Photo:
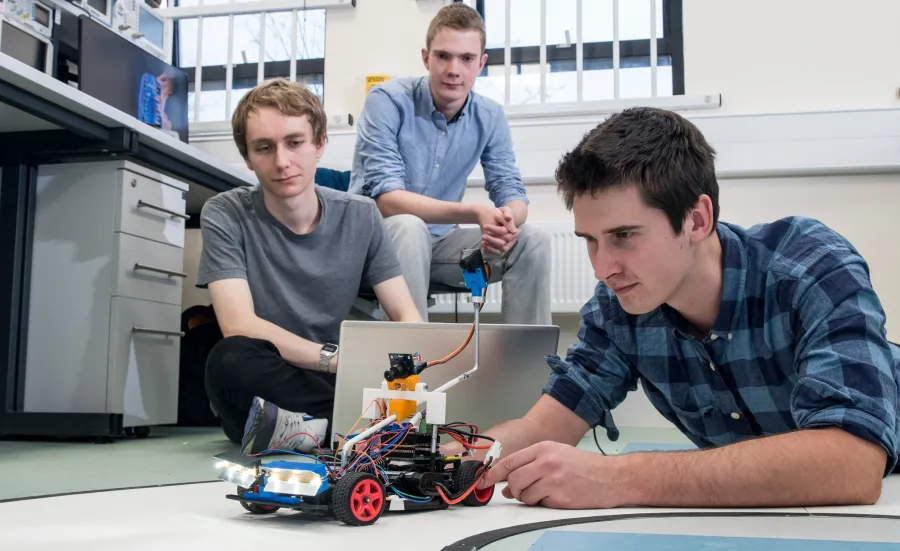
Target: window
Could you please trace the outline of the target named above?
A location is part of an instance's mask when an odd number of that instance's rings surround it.
[[[506,13],[507,0],[477,0],[476,6],[486,21],[488,63],[476,83],[476,91],[506,104],[505,52],[507,17],[510,31],[510,76],[509,105],[586,101],[684,95],[684,68],[682,39],[681,0],[546,0],[545,36],[546,50],[546,71],[544,77],[544,98],[541,97],[541,0],[511,0],[509,14]],[[581,89],[579,94],[577,60],[578,8],[581,3],[582,65]],[[619,65],[618,76],[614,68],[614,36],[618,31]],[[651,33],[656,35],[656,68],[652,68]],[[618,9],[618,26],[613,25],[614,9]]]
[[[173,59],[176,65],[186,71],[189,81],[189,120],[194,123],[230,121],[231,114],[242,96],[262,80],[282,77],[291,78],[306,85],[323,100],[326,9],[299,9],[250,13],[229,13],[229,9],[249,1],[203,0],[203,8],[211,7],[212,14],[200,17],[180,18],[175,24]],[[178,7],[198,6],[197,0],[179,0]],[[197,87],[198,74],[201,83]]]

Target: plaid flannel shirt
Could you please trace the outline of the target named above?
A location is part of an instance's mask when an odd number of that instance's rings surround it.
[[[640,383],[653,406],[700,448],[720,446],[750,438],[815,427],[837,427],[883,447],[888,455],[886,474],[897,464],[900,435],[900,347],[887,342],[884,311],[871,285],[867,264],[855,248],[837,233],[817,221],[804,218],[789,218],[747,229],[721,222],[716,229],[722,245],[723,281],[721,306],[712,330],[702,338],[695,338],[686,320],[666,304],[644,315],[630,315],[621,308],[614,293],[601,281],[593,297],[583,308],[577,343],[568,348],[565,360],[553,355],[546,358],[552,370],[545,392],[576,413],[591,426],[603,425],[612,441],[619,436],[610,412]]]

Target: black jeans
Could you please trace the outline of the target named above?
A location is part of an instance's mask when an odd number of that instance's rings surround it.
[[[225,337],[211,350],[207,361],[205,383],[207,393],[214,408],[220,416],[225,434],[233,442],[240,443],[253,399],[259,397],[289,411],[308,414],[314,417],[328,419],[330,429],[334,399],[335,375],[311,371],[291,365],[282,358],[277,348],[270,341],[242,336]]]

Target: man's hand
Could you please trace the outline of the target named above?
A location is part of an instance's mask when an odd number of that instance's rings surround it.
[[[507,479],[508,484],[501,494],[510,499],[515,499],[527,505],[540,505],[551,508],[572,509],[613,508],[625,504],[620,482],[615,475],[615,459],[580,450],[569,445],[545,440],[512,454],[493,464],[479,485],[480,489]]]
[[[504,256],[514,245],[520,229],[516,228],[514,213],[510,207],[504,206],[497,208],[484,206],[478,213],[478,223],[482,233],[481,249],[490,256]]]

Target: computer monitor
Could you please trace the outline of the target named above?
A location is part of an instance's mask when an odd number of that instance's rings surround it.
[[[30,32],[0,17],[0,52],[5,54],[35,69],[45,73],[51,73],[48,51],[51,45],[34,32]]]
[[[166,35],[165,30],[165,19],[151,7],[144,3],[140,3],[138,11],[138,37],[135,42],[158,57],[164,58],[165,54]]]
[[[108,26],[111,25],[113,0],[80,0],[82,7],[96,19],[100,20]]]
[[[156,127],[188,143],[188,80],[185,72],[156,57],[130,41],[86,16],[80,16],[79,21],[79,89],[89,95],[136,118],[145,123]]]

